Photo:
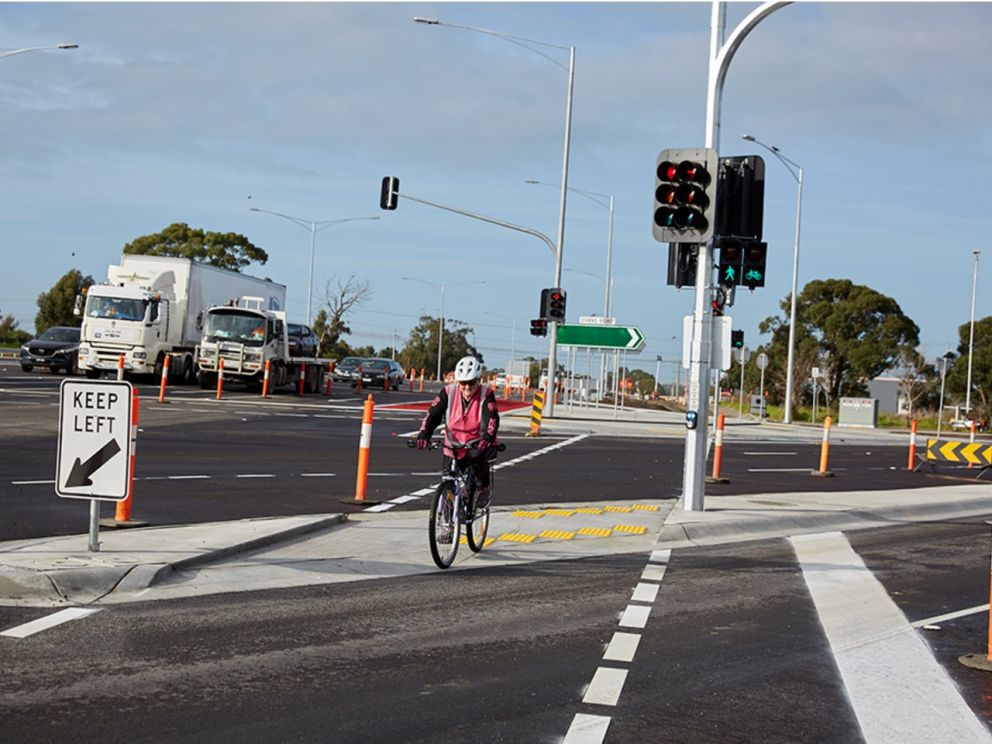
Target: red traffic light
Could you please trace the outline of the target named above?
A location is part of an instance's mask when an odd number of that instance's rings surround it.
[[[678,165],[668,161],[662,161],[657,168],[657,176],[659,180],[666,181],[673,181],[676,179],[678,172]]]
[[[708,184],[710,180],[710,175],[703,164],[693,161],[686,160],[679,163],[677,170],[677,175],[679,179],[704,185]]]

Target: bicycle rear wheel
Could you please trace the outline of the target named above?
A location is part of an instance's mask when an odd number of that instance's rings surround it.
[[[439,487],[434,497],[430,512],[429,531],[429,539],[432,558],[438,567],[444,569],[450,566],[454,560],[458,550],[460,531],[460,522],[457,518],[456,509],[456,495],[454,484],[449,481],[444,481]]]
[[[490,511],[490,504],[484,507],[475,509],[472,520],[466,528],[467,543],[472,551],[478,553],[484,546],[488,530]]]

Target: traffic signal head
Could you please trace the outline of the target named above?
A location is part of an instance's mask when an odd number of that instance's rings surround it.
[[[741,278],[741,284],[752,290],[765,285],[765,277],[767,250],[767,244],[763,242],[752,242],[744,245]]]
[[[716,181],[717,160],[715,151],[711,148],[688,148],[663,150],[656,160],[653,231],[654,238],[660,242],[677,243],[704,243],[713,235],[714,216],[716,201]]]
[[[694,286],[696,282],[698,253],[698,248],[689,244],[669,244],[669,254],[667,284],[680,288],[686,286]]]
[[[564,321],[566,308],[566,294],[564,290],[560,288],[548,288],[543,290],[541,295],[540,316],[544,320]]]
[[[380,207],[385,210],[396,210],[399,195],[398,191],[399,187],[399,179],[395,177],[387,177],[382,178],[380,201]]]
[[[746,241],[760,241],[762,236],[764,191],[764,161],[759,155],[724,157],[720,159],[719,167],[714,232],[719,237],[735,238]]]
[[[731,330],[731,348],[744,348],[744,330]]]
[[[741,243],[729,240],[720,240],[718,244],[720,252],[718,267],[718,285],[729,287],[741,285],[741,274],[743,258],[743,247]]]
[[[539,336],[547,336],[547,320],[543,319],[534,319],[530,321],[530,331],[532,335]]]

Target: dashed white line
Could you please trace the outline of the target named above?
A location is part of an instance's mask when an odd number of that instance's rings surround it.
[[[54,480],[26,480],[24,481],[12,481],[11,484],[14,485],[48,485],[56,483]]]
[[[656,599],[659,588],[658,584],[642,583],[637,584],[631,597],[632,601],[653,603]]]
[[[618,700],[627,676],[627,670],[608,667],[598,667],[583,699],[582,703],[591,704],[615,706]]]
[[[600,716],[578,713],[574,718],[561,744],[600,744],[605,738],[611,718],[607,716]]]
[[[639,634],[616,631],[604,654],[603,659],[609,661],[632,662],[641,638]]]
[[[238,474],[234,476],[237,478],[249,479],[268,478],[273,478],[277,477],[273,474]]]
[[[209,479],[212,477],[209,475],[174,475],[172,476],[168,476],[168,479],[173,480],[182,480],[205,479]]]
[[[651,607],[640,605],[628,605],[625,609],[618,624],[622,627],[637,628],[642,629],[645,627],[650,614]]]
[[[912,627],[916,628],[947,621],[971,615],[990,611],[990,604],[985,604],[965,609],[928,618],[911,623]]]
[[[84,617],[100,611],[100,608],[84,608],[74,607],[65,609],[55,613],[4,631],[0,632],[0,636],[23,638],[72,620]]]
[[[337,475],[334,473],[301,473],[300,476],[303,477],[334,477]]]

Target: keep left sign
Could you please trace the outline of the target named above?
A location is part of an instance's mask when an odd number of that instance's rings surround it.
[[[60,414],[56,482],[56,494],[65,497],[121,501],[127,497],[131,441],[132,384],[125,381],[109,381],[64,379],[60,388]]]

